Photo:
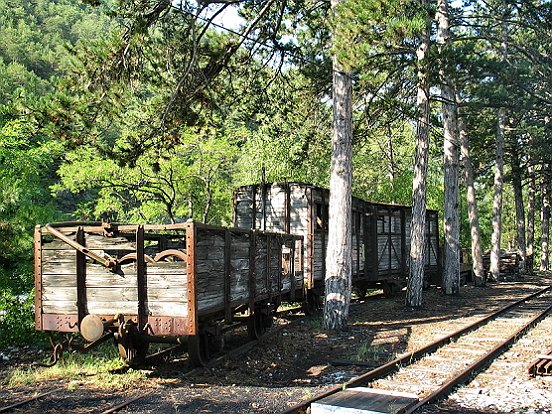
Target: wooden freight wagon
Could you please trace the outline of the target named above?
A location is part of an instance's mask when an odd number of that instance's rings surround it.
[[[306,283],[311,292],[322,293],[324,288],[325,263],[328,229],[329,190],[308,184],[300,183],[273,183],[240,187],[234,194],[234,225],[239,228],[248,228],[297,234],[304,237],[304,262]],[[371,203],[353,196],[352,205],[353,285],[361,294],[371,287],[381,286],[387,294],[392,294],[398,286],[403,284],[408,274],[410,239],[411,207],[387,204]],[[440,274],[438,216],[437,212],[429,210],[427,214],[427,242],[425,258],[426,266],[426,276],[436,283]]]
[[[139,362],[146,356],[149,342],[187,342],[191,363],[200,364],[208,358],[209,348],[222,334],[222,325],[232,322],[238,313],[247,318],[249,333],[254,336],[260,335],[271,320],[271,310],[282,300],[302,300],[304,293],[302,265],[302,237],[251,230],[216,227],[189,222],[175,225],[129,225],[98,223],[59,223],[35,227],[35,286],[36,330],[80,333],[93,344],[113,337],[117,343],[121,354],[130,364]]]

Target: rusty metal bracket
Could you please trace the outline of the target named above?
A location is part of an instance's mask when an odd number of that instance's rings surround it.
[[[52,354],[48,363],[43,363],[37,362],[33,364],[35,365],[48,368],[56,365],[61,358],[64,350],[69,350],[72,348],[72,344],[73,338],[66,336],[64,341],[55,344],[51,336],[50,337],[50,343],[52,346]]]
[[[77,242],[69,238],[49,224],[45,224],[45,229],[51,234],[57,238],[75,249],[90,258],[98,262],[107,268],[111,270],[116,269],[118,263],[117,259],[112,257],[105,253],[101,256],[91,251]]]

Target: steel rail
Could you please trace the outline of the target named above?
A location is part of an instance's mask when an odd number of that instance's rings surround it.
[[[47,392],[39,394],[35,396],[26,399],[17,403],[12,404],[8,406],[2,407],[0,409],[0,413],[7,412],[20,407],[38,399],[56,392],[63,390],[65,388],[60,388],[52,390],[51,390]]]
[[[153,392],[154,391],[150,391],[145,393],[127,400],[122,403],[102,412],[102,414],[111,414],[117,412],[131,404],[145,397],[150,396]]]
[[[312,403],[334,394],[352,386],[356,386],[363,383],[367,383],[380,378],[398,369],[400,365],[409,364],[420,359],[427,354],[433,352],[443,346],[465,334],[474,330],[482,326],[513,308],[552,289],[551,285],[514,302],[465,327],[446,336],[415,351],[406,354],[375,369],[369,371],[329,390],[294,406],[282,412],[281,414],[298,414],[304,412]]]
[[[429,395],[421,400],[415,405],[406,411],[405,414],[409,414],[413,412],[417,409],[426,404],[437,400],[446,395],[456,386],[464,382],[471,377],[473,373],[490,362],[513,344],[518,337],[524,334],[533,326],[542,320],[552,309],[552,304],[533,317],[513,334],[499,344],[494,347],[487,353],[475,361],[450,380],[445,383]]]

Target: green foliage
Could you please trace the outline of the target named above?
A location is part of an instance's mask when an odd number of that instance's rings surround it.
[[[335,11],[331,24],[333,29],[333,38],[332,53],[336,55],[341,64],[349,70],[357,69],[365,62],[380,54],[394,54],[398,52],[412,52],[419,36],[425,29],[432,14],[421,6],[421,2],[414,0],[395,0],[391,1],[379,0],[345,0],[339,4]]]
[[[44,186],[44,181],[50,172],[50,166],[53,159],[62,151],[62,145],[57,142],[48,140],[43,137],[35,135],[33,130],[28,124],[21,121],[12,121],[3,125],[0,129],[0,192],[0,213],[2,218],[0,222],[0,231],[3,235],[0,244],[3,248],[0,254],[0,265],[11,267],[16,266],[21,257],[29,257],[32,245],[30,236],[36,220],[41,220],[47,217],[52,217],[54,209],[52,204],[48,202],[49,198],[47,190]]]
[[[197,130],[184,129],[179,140],[179,144],[170,149],[152,148],[139,156],[133,165],[121,165],[114,160],[101,155],[96,149],[90,146],[83,146],[69,153],[58,171],[62,181],[52,188],[61,195],[63,190],[67,190],[76,195],[83,195],[79,209],[83,219],[109,219],[115,221],[148,222],[171,222],[184,221],[189,218],[214,224],[229,223],[230,217],[231,179],[237,155],[237,145],[225,140],[214,129],[206,128]],[[127,137],[119,139],[118,144],[124,146],[128,143]],[[90,195],[96,201],[88,205]]]
[[[61,145],[47,140],[43,137],[34,135],[34,131],[28,124],[21,121],[12,121],[3,125],[0,130],[0,203],[0,348],[10,345],[21,344],[35,337],[31,288],[33,284],[32,257],[32,233],[35,223],[49,220],[55,216],[54,208],[44,184],[50,171],[49,165],[61,150]]]
[[[261,182],[288,182],[295,181],[308,182],[327,187],[329,179],[330,139],[331,130],[329,109],[321,103],[306,88],[304,79],[296,73],[288,73],[292,85],[286,90],[271,88],[267,93],[273,105],[267,113],[257,115],[253,122],[239,122],[228,130],[229,134],[244,143],[240,150],[239,168],[235,179],[237,185],[242,185]]]
[[[34,296],[32,292],[28,292],[24,294],[19,294],[8,287],[4,287],[0,292],[0,350],[12,346],[22,345],[41,338],[41,335],[34,330],[34,304],[33,300]],[[19,274],[6,275],[4,271],[0,270],[0,277],[4,285],[6,277],[11,276],[11,283],[19,280],[22,287],[23,283],[28,284],[27,278],[32,277],[32,272],[23,275]]]
[[[102,32],[102,18],[81,4],[67,0],[47,1],[0,0],[0,347],[28,342],[36,337],[33,325],[33,277],[32,262],[33,248],[32,237],[35,224],[48,222],[60,217],[58,209],[51,197],[48,188],[54,178],[56,165],[65,147],[51,132],[48,111],[52,104],[59,78],[64,75],[69,58],[69,47],[86,38],[95,37]]]

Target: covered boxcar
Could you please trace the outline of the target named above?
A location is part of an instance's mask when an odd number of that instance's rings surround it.
[[[305,295],[303,269],[303,238],[298,236],[233,228],[223,228],[189,222],[175,225],[130,225],[99,223],[59,223],[35,227],[35,288],[36,328],[43,331],[79,332],[94,345],[114,337],[121,354],[129,364],[142,362],[150,342],[186,343],[192,364],[203,364],[212,345],[220,342],[222,326],[237,317],[246,318],[251,336],[259,336],[270,322],[272,310],[282,301],[302,301]]]
[[[304,263],[306,284],[310,292],[320,295],[324,290],[325,259],[327,246],[329,191],[313,185],[294,182],[244,186],[239,188],[234,195],[234,223],[236,227],[289,233],[304,236]],[[353,196],[352,205],[353,285],[362,296],[369,287],[381,286],[386,294],[391,294],[404,283],[408,274],[410,239],[411,207],[389,204],[371,203]],[[427,245],[425,251],[425,267],[427,282],[437,283],[440,274],[438,216],[437,211],[427,210]]]

